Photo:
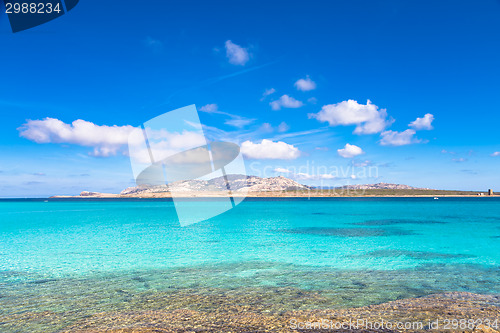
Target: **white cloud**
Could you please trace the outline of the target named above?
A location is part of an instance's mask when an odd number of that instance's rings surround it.
[[[29,120],[18,129],[20,136],[28,139],[37,143],[67,143],[90,147],[94,147],[94,155],[99,156],[106,156],[115,155],[121,146],[127,144],[128,140],[128,136],[135,128],[129,125],[123,126],[104,126],[95,125],[94,123],[79,119],[72,122],[72,124],[67,124],[55,118],[46,118],[42,120]]]
[[[126,145],[129,144],[140,146],[143,142],[144,138],[141,130],[137,132],[138,128],[129,125],[121,126],[115,126],[97,125],[91,122],[79,119],[67,124],[60,120],[52,118],[46,118],[42,120],[29,120],[19,128],[20,136],[38,143],[60,143],[73,144],[86,147],[93,147],[92,155],[104,157],[115,155]],[[198,132],[184,131],[181,133],[146,129],[150,138],[151,149],[155,156],[168,156],[187,148],[205,144],[205,137]],[[131,135],[129,141],[129,134],[140,132],[140,135]]]
[[[264,132],[269,133],[273,132],[274,130],[271,124],[269,123],[264,123],[260,126],[259,130]]]
[[[279,168],[275,168],[274,171],[280,173],[290,173],[292,172],[287,169],[281,168],[277,167]]]
[[[330,174],[321,174],[318,176],[322,179],[332,179],[336,178],[336,177]]]
[[[416,131],[412,129],[407,129],[406,131],[400,132],[389,130],[390,131],[385,131],[381,133],[381,139],[380,144],[384,146],[400,146],[412,144],[421,142],[422,141],[414,137]]]
[[[321,174],[313,175],[306,173],[300,172],[295,174],[294,175],[293,173],[292,178],[299,180],[315,180],[328,179],[332,179],[337,178],[337,177],[331,174]]]
[[[258,143],[254,143],[250,141],[246,141],[241,144],[241,151],[243,155],[249,158],[254,159],[282,159],[286,160],[295,159],[299,157],[300,153],[299,149],[294,146],[281,141],[275,142],[265,139]]]
[[[294,84],[297,89],[297,90],[304,91],[308,91],[316,89],[316,83],[309,78],[309,76],[308,76],[304,79],[300,79],[295,82],[295,84]]]
[[[418,118],[414,121],[409,124],[409,128],[410,126],[416,130],[432,130],[433,128],[432,123],[434,119],[434,115],[428,113],[426,114],[425,114],[423,118]]]
[[[269,88],[271,89],[266,89],[262,95],[261,99],[260,100],[262,101],[268,96],[276,92],[277,91],[273,88]]]
[[[218,111],[218,105],[216,104],[207,104],[203,106],[199,109],[199,110],[203,112],[212,113]]]
[[[318,100],[316,99],[318,98],[313,97],[309,97],[307,101],[312,104],[316,104]]]
[[[358,161],[353,163],[354,166],[357,167],[365,167],[372,166],[373,164],[373,162],[369,160],[366,160],[362,161]]]
[[[228,59],[230,64],[244,66],[249,60],[249,54],[247,49],[242,47],[241,46],[234,43],[230,40],[225,41],[226,55]]]
[[[299,108],[303,106],[304,105],[302,101],[296,100],[296,99],[285,94],[285,95],[281,96],[280,99],[277,100],[270,103],[272,109],[275,110],[280,110],[282,107],[287,108]]]
[[[337,126],[341,125],[345,126],[350,125],[357,125],[354,131],[355,134],[372,134],[382,132],[384,129],[392,124],[394,120],[388,117],[386,109],[380,109],[368,100],[366,105],[360,104],[356,101],[352,100],[348,100],[335,104],[324,105],[321,110],[321,111],[316,114],[309,114],[309,118],[315,118],[319,121],[324,122],[328,122],[330,126]]]
[[[283,122],[278,125],[278,132],[285,132],[289,130],[291,128],[284,122]]]
[[[344,158],[351,158],[360,155],[364,153],[362,149],[356,145],[346,144],[344,148],[342,149],[338,149],[337,151],[340,156]]]
[[[468,161],[468,159],[464,158],[456,158],[451,160],[454,162],[457,163],[462,163]]]
[[[500,156],[500,152],[495,152],[493,153],[489,156],[496,157]]]

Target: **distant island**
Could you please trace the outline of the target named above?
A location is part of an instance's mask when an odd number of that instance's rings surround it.
[[[228,175],[224,177],[219,177],[208,180],[189,180],[173,182],[167,185],[144,185],[126,188],[118,194],[84,191],[78,196],[55,196],[51,198],[169,198],[173,196],[178,197],[220,197],[230,195],[237,197],[387,197],[392,197],[396,196],[407,197],[464,196],[488,196],[499,195],[490,191],[485,192],[450,190],[439,190],[427,188],[422,188],[401,184],[382,183],[357,185],[346,185],[338,187],[324,188],[304,185],[283,176],[264,178],[255,176],[235,175]]]

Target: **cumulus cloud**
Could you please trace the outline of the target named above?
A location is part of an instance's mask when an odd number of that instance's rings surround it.
[[[128,140],[128,136],[135,128],[129,125],[123,126],[108,126],[104,125],[102,126],[80,119],[74,121],[69,125],[60,120],[53,118],[46,118],[42,120],[29,120],[18,129],[20,136],[38,143],[66,143],[89,147],[94,147],[94,155],[99,156],[106,156],[115,155],[121,146],[127,144]]]
[[[285,94],[285,95],[281,96],[280,99],[277,100],[270,103],[272,110],[279,110],[283,107],[284,108],[299,108],[303,106],[304,105],[302,101],[296,100],[296,99]]]
[[[213,113],[217,111],[218,111],[218,105],[213,103],[214,104],[207,104],[203,106],[199,109],[200,111],[209,113]]]
[[[274,129],[270,123],[264,123],[260,126],[259,130],[263,132],[269,133],[274,131]]]
[[[308,91],[316,89],[316,83],[307,76],[305,79],[302,78],[296,81],[295,84],[294,84],[297,89],[297,90],[304,91]]]
[[[262,95],[261,100],[262,101],[268,96],[275,93],[277,91],[273,88],[269,88],[271,89],[266,89]]]
[[[129,125],[122,126],[112,125],[114,126],[99,125],[80,119],[76,120],[69,124],[54,118],[46,118],[42,120],[29,120],[18,129],[20,136],[40,144],[45,143],[60,143],[71,144],[93,148],[92,155],[96,156],[105,157],[115,155],[127,144],[140,146],[143,142],[144,138],[140,129]],[[194,145],[201,145],[205,143],[205,137],[198,132],[183,131],[182,133],[162,131],[153,131],[150,129],[146,129],[150,138],[151,150],[158,156],[168,156]],[[141,135],[129,135],[137,132]]]
[[[415,138],[416,131],[412,129],[407,129],[406,131],[400,132],[389,130],[390,131],[385,131],[381,133],[381,139],[380,144],[384,146],[400,146],[412,144],[421,142],[421,140]]]
[[[344,158],[352,158],[356,156],[360,155],[364,153],[362,149],[356,145],[346,144],[344,148],[342,149],[338,149],[337,151],[340,156]]]
[[[278,126],[278,132],[285,132],[289,130],[290,128],[285,122],[281,122]]]
[[[254,143],[250,141],[246,141],[241,144],[241,151],[244,156],[248,158],[255,159],[278,159],[289,160],[298,158],[300,155],[299,149],[294,146],[281,141],[275,142],[265,139],[258,143]]]
[[[287,174],[292,172],[287,169],[278,167],[279,168],[275,168],[274,171],[280,173],[285,173]]]
[[[292,178],[300,180],[316,180],[329,179],[333,179],[337,178],[337,177],[331,174],[322,174],[312,175],[307,173],[299,172],[300,173],[293,174]]]
[[[432,123],[434,119],[434,115],[428,113],[426,114],[425,114],[423,118],[418,118],[414,121],[409,124],[409,128],[410,126],[416,130],[432,130],[433,128]]]
[[[500,152],[495,152],[493,153],[489,156],[496,157],[500,156]]]
[[[332,179],[337,178],[334,175],[330,174],[321,174],[319,175],[320,179]]]
[[[230,40],[227,40],[225,43],[226,55],[228,59],[229,63],[230,63],[234,65],[244,66],[249,60],[249,54],[247,49],[242,47],[241,46],[234,43]]]
[[[356,125],[354,132],[356,134],[370,134],[379,133],[392,124],[394,120],[388,117],[386,109],[379,109],[379,107],[373,104],[368,100],[366,105],[360,104],[356,101],[352,100],[348,100],[335,104],[324,105],[318,114],[309,114],[309,118],[314,118],[321,122],[328,122],[330,126],[341,126]]]

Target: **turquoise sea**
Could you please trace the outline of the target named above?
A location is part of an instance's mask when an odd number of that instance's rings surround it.
[[[496,198],[404,198],[266,199],[247,199],[235,208],[210,220],[185,227],[178,224],[172,200],[0,200],[0,332],[57,332],[96,312],[119,311],[141,308],[195,308],[200,306],[200,295],[238,296],[239,301],[280,310],[353,307],[448,291],[465,291],[477,293],[500,293],[500,200]],[[210,199],[190,202],[197,211],[212,205]],[[41,313],[52,313],[54,317],[39,318]],[[204,302],[205,307],[218,306]]]

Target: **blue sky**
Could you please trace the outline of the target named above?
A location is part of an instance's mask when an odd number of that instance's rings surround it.
[[[41,26],[13,35],[4,13],[0,18],[2,78],[0,93],[0,147],[0,194],[5,197],[76,194],[83,190],[117,192],[134,183],[129,160],[120,144],[109,144],[104,126],[117,126],[119,132],[170,110],[193,104],[197,106],[207,134],[237,142],[245,149],[249,173],[268,176],[285,175],[309,184],[338,185],[349,183],[393,182],[431,188],[476,190],[499,189],[500,145],[498,138],[500,79],[500,1],[252,1],[184,1],[180,2],[148,1],[135,6],[124,6],[123,2],[82,0],[70,13]],[[79,119],[96,131],[87,138],[70,124]],[[377,174],[370,177],[355,174],[365,166],[377,167]],[[318,166],[345,171],[343,175],[326,176]],[[46,118],[57,119],[62,127],[52,127]],[[71,132],[67,137],[58,131],[68,125]]]

